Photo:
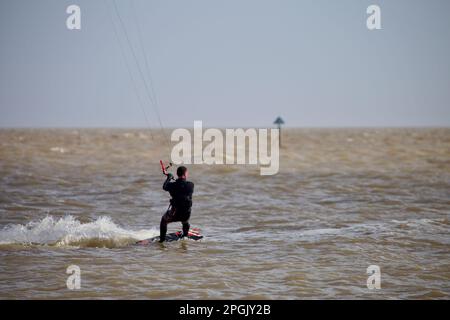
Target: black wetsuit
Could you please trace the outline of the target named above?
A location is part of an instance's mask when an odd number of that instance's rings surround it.
[[[165,236],[167,232],[167,224],[171,222],[182,221],[183,229],[183,236],[187,236],[190,228],[189,221],[192,204],[192,196],[194,189],[194,184],[184,179],[180,178],[173,182],[171,181],[172,175],[168,175],[166,180],[163,185],[163,189],[169,192],[172,198],[170,201],[171,206],[163,216],[161,220],[160,229],[160,240],[161,242],[165,240]]]

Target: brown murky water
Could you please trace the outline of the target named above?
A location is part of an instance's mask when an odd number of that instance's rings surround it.
[[[168,204],[168,196],[160,189],[163,181],[158,162],[166,153],[160,132],[144,130],[71,130],[31,130],[0,130],[0,298],[31,298],[229,299],[252,298],[285,299],[319,298],[382,299],[450,298],[450,129],[289,129],[284,131],[280,173],[274,176],[260,176],[258,168],[251,166],[191,166],[191,179],[196,186],[191,224],[202,229],[205,239],[198,242],[186,240],[163,245],[155,244],[145,247],[131,246],[134,241],[156,235],[160,218]],[[81,268],[81,289],[72,291],[66,288],[66,268],[73,263]],[[381,268],[381,290],[367,290],[367,267],[374,264]],[[180,229],[176,223],[170,229]]]

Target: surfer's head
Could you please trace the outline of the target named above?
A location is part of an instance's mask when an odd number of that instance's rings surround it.
[[[187,179],[188,175],[188,171],[186,167],[182,166],[181,166],[177,168],[177,176],[180,178]]]

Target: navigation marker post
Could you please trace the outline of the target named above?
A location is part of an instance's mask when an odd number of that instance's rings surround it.
[[[282,144],[281,146],[281,125],[283,125],[285,123],[281,117],[277,117],[275,121],[273,122],[278,126],[279,134],[279,147],[281,148]]]

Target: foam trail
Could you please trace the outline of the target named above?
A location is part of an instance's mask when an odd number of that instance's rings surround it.
[[[45,245],[68,246],[95,247],[118,247],[127,245],[137,240],[140,240],[158,235],[158,231],[154,229],[136,231],[123,229],[114,223],[109,217],[103,216],[92,222],[86,223],[82,223],[70,215],[62,218],[56,219],[51,216],[47,216],[39,221],[34,221],[30,222],[25,225],[16,224],[7,226],[0,231],[0,244],[32,244]]]

